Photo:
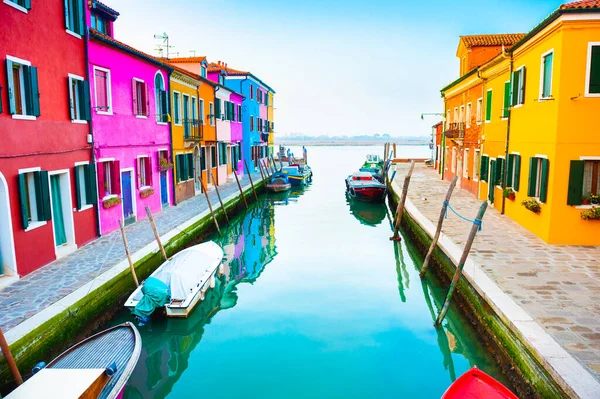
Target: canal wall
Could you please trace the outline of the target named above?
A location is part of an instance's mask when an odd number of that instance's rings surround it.
[[[30,370],[39,361],[49,361],[94,330],[119,311],[127,298],[136,288],[123,250],[123,259],[110,269],[42,311],[34,315],[8,331],[5,335],[20,370],[24,377],[28,376]],[[214,232],[215,226],[210,212],[206,210],[160,237],[168,257],[173,255],[193,242]],[[163,261],[158,245],[155,241],[130,255],[140,282],[153,272]],[[224,222],[224,211],[231,215],[244,207],[243,200],[239,192],[223,199],[224,209],[219,205],[212,205],[218,220]],[[0,387],[9,388],[13,380],[3,355],[0,359]],[[249,203],[254,200],[251,187],[247,185],[244,189],[244,195]],[[260,179],[254,183],[257,194],[264,189],[264,183]]]
[[[468,277],[465,266],[465,272],[459,282],[453,300],[474,327],[521,399],[530,398],[558,398],[578,396],[564,379],[546,368],[547,361],[514,324],[519,321],[512,316],[525,312],[520,309],[512,309],[511,315],[504,312],[491,299],[493,294],[489,291],[500,290],[490,279],[488,286],[480,286]],[[427,278],[439,279],[443,286],[449,286],[461,254],[462,249],[445,237],[441,236],[434,251]],[[411,201],[407,197],[402,220],[403,229],[414,242],[423,255],[428,251],[435,228],[431,222],[421,214]],[[396,182],[392,182],[389,197],[393,210],[400,199],[401,188]],[[523,320],[528,317],[525,313],[525,317],[516,317]],[[539,338],[543,342],[543,335]]]

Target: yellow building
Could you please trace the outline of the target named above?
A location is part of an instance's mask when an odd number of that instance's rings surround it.
[[[273,104],[274,98],[274,93],[270,91],[267,94],[267,119],[269,122],[268,130],[269,134],[268,139],[268,152],[269,156],[274,156],[274,102]]]

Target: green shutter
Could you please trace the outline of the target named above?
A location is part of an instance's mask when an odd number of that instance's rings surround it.
[[[542,97],[547,97],[551,96],[552,71],[553,63],[553,53],[549,53],[544,59],[543,72],[543,88]]]
[[[182,177],[183,167],[181,158],[182,156],[183,155],[180,154],[176,155],[176,159],[177,177],[177,182],[178,182],[182,181]]]
[[[24,0],[23,4],[25,9],[30,10],[31,8],[31,0]]]
[[[505,84],[504,91],[504,100],[502,116],[503,118],[507,118],[509,116],[510,110],[510,82],[506,82]]]
[[[495,202],[494,201],[495,187],[493,180],[496,173],[496,160],[491,160],[493,161],[490,161],[489,179],[488,190],[488,198],[491,203]]]
[[[77,12],[78,22],[77,33],[82,36],[85,34],[85,25],[86,27],[85,18],[85,11],[84,4],[88,3],[87,2],[86,0],[77,0],[78,9]]]
[[[583,192],[584,170],[584,161],[576,160],[572,160],[570,163],[570,168],[569,179],[568,192],[567,205],[581,205],[583,201]]]
[[[492,116],[492,92],[493,91],[489,90],[486,95],[486,121],[490,121]]]
[[[49,183],[49,178],[48,171],[40,171],[38,172],[34,172],[34,179],[36,179],[36,175],[37,173],[36,190],[36,194],[38,210],[38,220],[43,221],[47,221],[51,220],[50,192]]]
[[[519,84],[520,83],[519,87],[521,98],[521,102],[520,100],[519,104],[524,104],[525,102],[525,98],[526,78],[526,67],[521,68]]]
[[[488,178],[489,156],[482,156],[480,162],[480,179],[487,182]]]
[[[161,115],[160,120],[165,123],[168,122],[168,103],[167,105],[168,98],[167,93],[164,89],[159,92],[160,99],[160,103],[161,107],[160,111]]]
[[[14,92],[15,88],[13,77],[13,62],[7,59],[6,62],[7,86],[7,93],[9,105],[9,114],[16,114],[16,104]]]
[[[509,154],[508,157],[507,168],[507,172],[506,187],[512,187],[513,185],[513,173],[514,169],[515,155],[513,154]]]
[[[72,30],[70,19],[69,4],[69,0],[64,0],[64,7],[65,25],[66,29]]]
[[[503,187],[504,173],[504,168],[505,160],[502,158],[498,158],[496,161],[495,185],[499,185]]]
[[[78,85],[79,92],[80,96],[80,118],[87,121],[91,121],[91,113],[90,94],[89,81],[80,81]]]
[[[530,159],[529,177],[528,190],[528,196],[533,197],[534,197],[536,193],[537,180],[537,176],[538,158],[532,157]]]
[[[514,70],[511,74],[511,105],[513,106],[518,105],[519,79],[519,72]]]
[[[19,197],[20,204],[21,216],[22,225],[23,229],[27,229],[29,225],[28,209],[29,209],[28,203],[27,190],[26,186],[27,184],[26,173],[22,173],[18,175]]]
[[[97,202],[97,198],[96,177],[96,164],[89,164],[84,166],[84,172],[86,181],[85,182],[85,186],[87,202],[89,204],[95,205]]]
[[[215,114],[217,118],[220,118],[221,112],[221,99],[217,98],[215,102]]]
[[[76,201],[76,207],[77,209],[81,209],[82,207],[81,194],[80,195],[81,185],[82,183],[79,178],[79,168],[84,167],[82,166],[76,166],[73,168],[74,172],[75,187]]]
[[[541,166],[542,170],[541,171],[540,194],[539,200],[544,203],[547,201],[548,188],[549,172],[549,160],[545,158],[541,158]]]
[[[187,160],[188,166],[187,164],[188,170],[188,179],[193,179],[194,177],[194,166],[193,153],[190,153],[185,156],[187,156]]]
[[[69,111],[70,119],[75,121],[75,104],[74,99],[72,93],[72,78],[68,77],[67,78],[67,86],[68,90],[67,95],[68,93]]]
[[[39,92],[38,83],[38,75],[36,67],[28,67],[26,71],[29,76],[29,93],[28,91],[29,98],[29,102],[31,106],[31,115],[36,116],[40,116]]]
[[[521,160],[521,156],[519,155],[515,155],[514,158],[514,180],[512,183],[513,188],[515,191],[519,191],[520,176]]]
[[[595,45],[591,47],[590,65],[590,69],[589,92],[591,94],[600,94],[600,45]]]

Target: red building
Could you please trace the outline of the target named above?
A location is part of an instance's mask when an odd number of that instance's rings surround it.
[[[0,262],[3,276],[0,280],[0,286],[29,273],[54,260],[71,252],[97,237],[97,199],[95,181],[96,174],[91,152],[89,89],[85,53],[85,0],[58,1],[4,0],[0,5],[0,58],[0,138]]]

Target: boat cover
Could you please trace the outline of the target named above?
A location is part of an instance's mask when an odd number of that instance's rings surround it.
[[[143,296],[132,311],[133,314],[143,320],[147,319],[154,311],[157,308],[163,307],[168,302],[170,297],[169,288],[163,281],[151,276],[145,281],[141,291],[142,291]]]

